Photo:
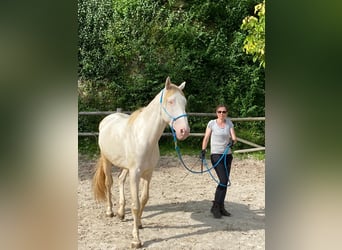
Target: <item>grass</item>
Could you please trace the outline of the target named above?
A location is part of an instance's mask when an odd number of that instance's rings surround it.
[[[79,137],[78,146],[78,153],[82,155],[86,155],[88,157],[92,159],[97,159],[100,153],[100,151],[97,142],[97,138],[95,137]]]
[[[264,151],[261,151],[257,152],[241,153],[234,154],[234,157],[238,158],[236,159],[241,159],[241,160],[245,159],[249,159],[253,158],[251,159],[261,160],[265,160],[265,153]]]

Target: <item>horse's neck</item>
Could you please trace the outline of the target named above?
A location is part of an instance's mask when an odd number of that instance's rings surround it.
[[[139,137],[144,140],[153,143],[157,143],[161,136],[167,124],[162,118],[161,112],[160,95],[162,93],[159,93],[143,110],[138,116],[134,125],[135,126],[135,130],[139,133]]]

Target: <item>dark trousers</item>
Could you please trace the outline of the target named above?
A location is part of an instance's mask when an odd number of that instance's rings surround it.
[[[232,154],[228,154],[225,156],[226,160],[223,158],[214,169],[215,169],[217,175],[219,179],[220,184],[222,184],[225,186],[219,185],[217,186],[215,194],[215,202],[219,203],[220,204],[224,204],[224,202],[227,190],[227,186],[230,174],[231,165],[233,157]],[[216,165],[218,160],[222,157],[222,154],[212,154],[211,157],[211,162],[214,167]],[[225,165],[225,161],[226,163],[226,168]]]

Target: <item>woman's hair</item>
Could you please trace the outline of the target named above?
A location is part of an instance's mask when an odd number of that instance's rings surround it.
[[[227,106],[223,104],[220,104],[216,106],[216,107],[215,111],[216,113],[219,108],[224,107],[228,112],[228,107]]]

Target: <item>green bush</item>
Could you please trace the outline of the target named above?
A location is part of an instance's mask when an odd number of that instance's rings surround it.
[[[254,6],[262,0],[245,0],[219,1],[201,0],[181,1],[177,0],[161,1],[127,0],[80,0],[78,8],[79,32],[79,111],[101,110],[106,111],[115,111],[118,107],[129,112],[147,105],[163,87],[167,75],[176,83],[187,82],[184,92],[188,100],[187,112],[212,112],[218,103],[228,104],[231,117],[265,116],[264,69],[253,62],[253,56],[244,54],[243,45],[246,35],[240,29],[243,18],[254,14]],[[264,127],[260,125],[238,125],[239,132],[264,145]],[[102,117],[92,117],[79,117],[79,131],[97,131],[98,124]],[[204,132],[208,119],[201,117],[190,117],[189,122],[193,132]],[[199,143],[198,138],[191,139],[185,144],[196,148]]]

